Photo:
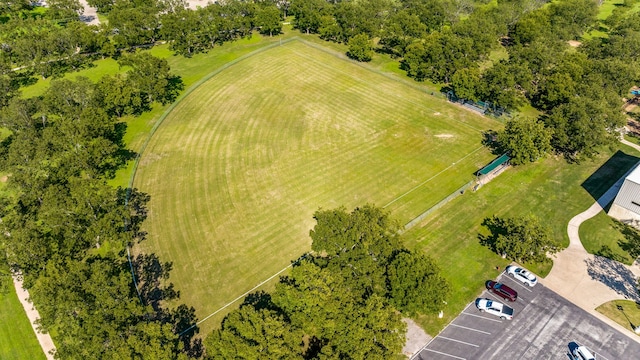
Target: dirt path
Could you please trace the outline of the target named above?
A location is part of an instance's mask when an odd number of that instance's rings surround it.
[[[35,308],[32,303],[28,302],[29,294],[27,290],[23,288],[21,278],[15,274],[13,276],[13,282],[18,298],[24,309],[35,333],[38,341],[45,355],[48,360],[53,360],[54,358],[52,354],[55,352],[56,348],[49,334],[44,334],[38,331],[35,321],[40,318],[38,311]]]
[[[555,256],[553,268],[548,276],[539,281],[544,285],[593,315],[619,330],[634,340],[640,343],[640,338],[630,330],[618,324],[596,311],[596,307],[610,301],[619,299],[640,300],[636,288],[636,280],[640,275],[640,268],[637,263],[632,266],[628,266],[606,258],[587,253],[582,244],[579,237],[579,226],[585,221],[595,216],[614,199],[628,173],[623,176],[603,195],[588,209],[572,218],[568,225],[567,230],[570,241],[570,246]]]

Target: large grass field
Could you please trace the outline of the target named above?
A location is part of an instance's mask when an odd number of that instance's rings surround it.
[[[201,319],[288,265],[311,247],[308,232],[313,225],[312,213],[319,208],[352,207],[367,203],[385,206],[402,222],[407,222],[470,180],[474,172],[493,158],[480,144],[483,130],[501,126],[496,122],[434,98],[427,92],[375,72],[296,40],[257,53],[217,74],[180,102],[166,118],[142,154],[134,185],[152,196],[145,228],[150,236],[139,246],[144,250],[157,253],[162,260],[174,262],[171,280],[181,292],[181,301],[195,307]],[[202,326],[203,330],[217,326],[214,322]]]
[[[37,340],[32,328],[13,287],[13,285],[10,279],[0,279],[3,283],[0,288],[0,323],[0,359],[5,360],[23,360],[27,359],[32,360],[45,359],[45,356]]]

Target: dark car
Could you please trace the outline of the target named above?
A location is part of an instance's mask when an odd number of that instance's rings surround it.
[[[517,292],[506,285],[490,280],[486,282],[486,288],[498,296],[504,299],[512,302],[517,300]]]

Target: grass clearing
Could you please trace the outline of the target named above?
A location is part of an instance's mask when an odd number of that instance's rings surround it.
[[[586,221],[580,226],[579,231],[581,241],[587,252],[604,256],[623,262],[625,264],[630,265],[634,262],[630,255],[619,246],[619,242],[625,242],[626,240],[623,234],[615,227],[615,221],[604,212],[600,212],[598,215]],[[608,250],[603,249],[604,246],[608,247]]]
[[[17,296],[12,283],[8,276],[4,276],[0,281],[4,282],[0,286],[0,325],[0,359],[7,360],[15,360],[32,359],[34,360],[45,359],[45,355],[42,350],[39,344],[22,306]]]
[[[150,237],[139,246],[144,250],[157,253],[164,261],[173,261],[171,280],[181,292],[181,301],[196,307],[198,318],[203,318],[281,269],[309,249],[308,231],[313,225],[312,213],[319,208],[352,207],[368,203],[384,205],[402,222],[407,222],[470,180],[474,172],[494,157],[479,145],[483,131],[501,124],[430,96],[427,90],[420,90],[296,40],[254,55],[220,72],[180,102],[152,138],[141,159],[134,186],[152,195],[145,227]],[[208,322],[201,325],[205,333],[220,323]]]
[[[434,213],[420,225],[404,234],[405,242],[410,248],[423,251],[438,260],[444,275],[452,285],[452,296],[443,309],[445,316],[441,319],[427,316],[417,319],[429,334],[436,334],[482,291],[485,280],[495,278],[499,273],[497,265],[502,271],[509,262],[479,245],[478,233],[486,234],[487,230],[480,225],[483,219],[492,215],[511,217],[532,214],[545,221],[552,229],[554,237],[566,247],[569,243],[566,228],[570,218],[586,209],[638,160],[640,153],[625,147],[623,151],[613,153],[605,150],[595,160],[569,165],[561,158],[548,158],[533,164],[509,169],[477,192],[468,192],[452,201]],[[538,275],[547,276],[552,264],[541,265],[523,264]]]
[[[627,329],[634,331],[634,326],[636,327],[640,325],[640,304],[630,300],[613,300],[615,301],[608,302],[596,308],[596,310]]]

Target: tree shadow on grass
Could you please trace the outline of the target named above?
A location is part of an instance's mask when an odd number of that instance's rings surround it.
[[[617,180],[636,165],[640,159],[635,156],[627,154],[619,150],[610,158],[584,181],[581,185],[595,200],[598,200],[601,196],[605,194],[608,189],[615,184]],[[600,204],[605,206],[608,204]]]
[[[182,304],[173,309],[166,308],[164,305],[167,301],[177,300],[180,296],[179,291],[175,290],[174,285],[168,282],[173,263],[167,262],[162,263],[156,254],[140,254],[133,259],[132,263],[133,269],[136,275],[139,295],[144,304],[152,306],[153,312],[152,316],[164,323],[172,325],[174,333],[179,334],[180,340],[184,346],[185,352],[189,357],[198,358],[202,356],[204,352],[204,348],[201,339],[194,338],[199,331],[197,325],[197,318],[195,314],[195,308]]]

